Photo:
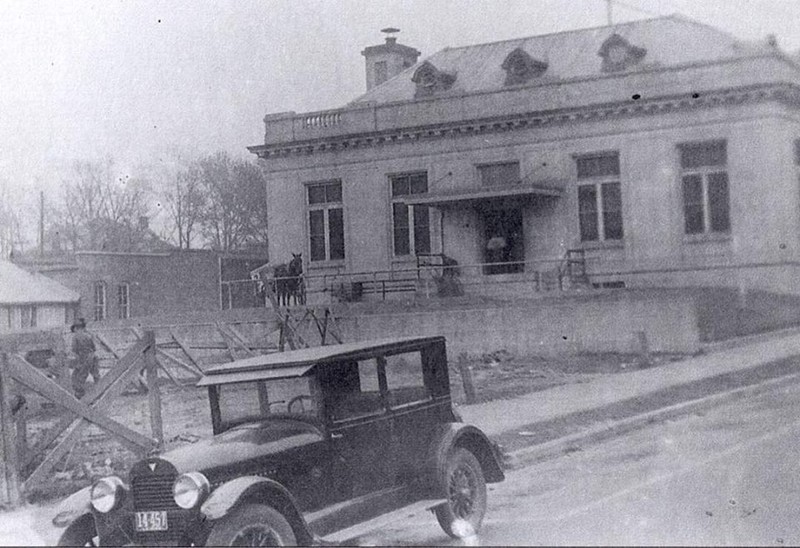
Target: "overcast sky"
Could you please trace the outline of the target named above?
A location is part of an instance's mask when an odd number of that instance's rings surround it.
[[[171,150],[180,150],[189,155],[220,150],[246,156],[245,147],[262,141],[264,114],[292,110],[301,112],[339,107],[364,91],[363,47],[384,41],[379,29],[389,26],[400,27],[399,42],[420,49],[423,58],[443,48],[601,25],[607,20],[605,0],[275,0],[63,1],[0,0],[0,114],[0,178],[31,195],[57,181],[57,170],[75,159],[114,157],[123,172],[144,161],[156,162]],[[623,0],[629,7],[618,5],[612,11],[617,22],[678,12],[753,41],[775,33],[781,46],[792,51],[800,49],[800,0]]]

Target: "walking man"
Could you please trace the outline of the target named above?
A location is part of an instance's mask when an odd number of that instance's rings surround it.
[[[73,334],[71,350],[76,357],[71,379],[73,388],[76,398],[81,399],[85,393],[85,387],[88,376],[91,375],[94,382],[97,383],[100,377],[97,357],[95,356],[96,347],[92,336],[86,329],[86,324],[85,319],[80,318],[70,327]]]

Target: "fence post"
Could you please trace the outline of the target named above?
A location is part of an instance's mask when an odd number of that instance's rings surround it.
[[[162,449],[164,440],[160,389],[158,381],[158,365],[156,353],[156,341],[154,331],[145,331],[144,338],[148,345],[145,351],[146,371],[151,428],[153,437],[158,441],[158,449]]]
[[[20,505],[21,501],[20,489],[18,472],[17,449],[14,430],[15,426],[11,411],[11,394],[10,387],[11,377],[7,374],[8,368],[8,355],[3,351],[0,355],[0,507],[14,508]]]
[[[457,364],[461,376],[465,394],[466,402],[468,404],[473,404],[476,400],[476,394],[471,370],[467,361],[463,355],[460,355],[457,360]]]

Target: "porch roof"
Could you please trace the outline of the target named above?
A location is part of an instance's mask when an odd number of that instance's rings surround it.
[[[426,205],[440,207],[455,205],[463,205],[471,203],[503,198],[528,198],[537,196],[558,197],[563,193],[564,182],[547,181],[535,184],[527,184],[517,183],[509,185],[475,188],[405,196],[402,201],[410,205]]]

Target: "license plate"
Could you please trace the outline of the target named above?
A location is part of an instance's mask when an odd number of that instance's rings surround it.
[[[141,511],[135,513],[135,527],[137,531],[145,532],[152,531],[164,531],[168,530],[167,511]]]

